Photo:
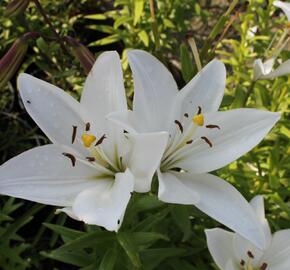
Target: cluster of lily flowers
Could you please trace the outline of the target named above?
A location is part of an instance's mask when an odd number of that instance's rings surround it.
[[[249,204],[245,199],[232,185],[215,175],[209,173],[230,163],[249,151],[262,140],[281,116],[277,113],[253,109],[238,109],[226,111],[218,111],[224,93],[226,78],[226,70],[224,64],[217,60],[210,61],[180,92],[171,74],[161,62],[147,52],[139,50],[132,50],[127,54],[134,80],[134,97],[132,110],[128,110],[120,59],[116,52],[105,52],[99,56],[85,82],[80,103],[59,88],[27,74],[21,74],[18,78],[18,87],[26,110],[53,144],[37,147],[9,160],[0,167],[0,193],[6,195],[60,207],[57,211],[64,212],[72,218],[91,224],[99,225],[111,231],[119,231],[128,203],[133,192],[145,193],[151,191],[151,184],[154,174],[158,177],[159,186],[158,197],[162,202],[190,205],[194,205],[208,215],[234,231],[230,232],[218,228],[206,230],[208,248],[217,265],[223,270],[283,270],[290,269],[290,229],[277,232],[272,236],[264,212],[263,196],[256,196]],[[283,65],[275,71],[271,71],[274,61],[272,57],[271,66],[258,59],[254,65],[254,80],[276,77],[287,73]],[[290,19],[290,5],[276,0],[275,5],[281,7]]]

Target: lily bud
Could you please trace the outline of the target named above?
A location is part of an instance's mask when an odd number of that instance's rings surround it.
[[[25,34],[19,38],[15,40],[14,44],[12,46],[8,51],[0,60],[0,88],[8,82],[18,69],[27,51],[28,47],[28,39],[36,37],[40,34],[34,32],[30,32]]]
[[[26,9],[30,1],[31,0],[12,0],[7,6],[5,11],[5,15],[8,16],[16,16],[24,12]]]
[[[87,74],[89,73],[95,61],[96,60],[94,55],[89,51],[89,49],[75,39],[71,37],[68,36],[64,38],[66,42],[70,45],[73,51],[74,56],[78,59],[84,70]]]

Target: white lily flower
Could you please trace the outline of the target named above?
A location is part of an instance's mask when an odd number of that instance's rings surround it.
[[[217,112],[223,97],[226,77],[226,71],[222,62],[214,60],[202,70],[180,91],[169,71],[153,56],[143,51],[135,50],[129,52],[129,62],[133,73],[135,88],[133,111],[111,113],[108,117],[120,125],[131,134],[166,131],[171,135],[158,172],[159,178],[159,197],[162,201],[172,203],[193,204],[202,211],[247,238],[261,246],[265,245],[262,232],[258,233],[260,229],[254,212],[242,195],[230,184],[216,176],[206,173],[220,168],[235,160],[259,143],[279,118],[279,114],[270,112],[251,109],[240,109],[228,111]]]
[[[127,106],[121,64],[117,52],[106,52],[99,56],[86,80],[80,103],[62,90],[48,83],[26,74],[21,74],[18,79],[18,85],[23,102],[28,112],[42,130],[54,144],[34,148],[8,161],[0,167],[0,194],[21,198],[45,204],[61,206],[63,211],[72,217],[90,224],[94,224],[102,226],[109,230],[117,231],[121,224],[132,191],[145,192],[150,191],[152,177],[159,165],[162,154],[166,146],[168,134],[164,132],[149,134],[125,134],[121,129],[114,126],[105,118],[106,114],[118,110],[126,110]]]
[[[287,18],[290,23],[290,3],[286,3],[281,1],[274,1],[273,4],[275,6],[281,8],[283,12],[284,12],[287,17]]]
[[[208,248],[215,262],[221,270],[286,270],[290,269],[290,229],[282,230],[277,232],[272,235],[267,221],[265,218],[263,196],[255,196],[250,203],[254,210],[260,222],[261,228],[263,228],[264,233],[267,243],[265,249],[261,250],[239,235],[219,228],[211,229],[206,231],[207,242]]]
[[[288,60],[284,62],[277,67],[277,69],[273,70],[274,62],[275,64],[276,57],[274,57],[267,60],[263,63],[261,59],[256,59],[254,62],[254,67],[253,65],[254,71],[254,81],[261,79],[273,79],[277,77],[285,75],[290,74],[290,60]]]

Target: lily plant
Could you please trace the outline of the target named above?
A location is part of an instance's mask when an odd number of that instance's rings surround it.
[[[207,230],[206,231],[207,242],[208,248],[217,266],[222,270],[284,270],[289,269],[290,261],[290,229],[287,229],[275,232],[272,236],[268,222],[265,217],[263,196],[257,196],[252,199],[250,203],[258,218],[261,228],[263,229],[266,240],[266,244],[265,249],[262,250],[255,246],[250,242],[236,233],[229,232],[225,230],[218,228]]]
[[[63,211],[73,218],[92,224],[103,226],[108,230],[117,231],[121,225],[127,205],[133,191],[142,192],[148,192],[151,187],[152,176],[158,167],[169,136],[166,132],[162,132],[147,134],[128,134],[108,121],[105,116],[112,111],[127,109],[127,104],[120,60],[117,52],[106,52],[99,56],[86,80],[80,102],[75,99],[57,87],[26,74],[21,74],[18,79],[18,86],[23,103],[27,111],[53,144],[37,147],[9,160],[0,167],[0,193],[45,204],[63,207],[57,211]]]
[[[289,38],[286,39],[286,41],[284,40],[287,36],[289,32],[289,29],[287,29],[280,41],[277,49],[273,56],[264,62],[260,59],[256,59],[253,66],[254,70],[254,81],[261,79],[273,79],[280,76],[286,75],[290,73],[290,60],[287,60],[279,65],[276,69],[273,69],[276,59],[278,55],[284,48],[289,42]],[[273,4],[275,6],[281,8],[287,17],[288,21],[288,25],[290,21],[290,3],[285,3],[281,1],[274,1]]]
[[[129,63],[133,73],[134,83],[134,93],[133,110],[116,112],[109,114],[108,118],[118,124],[130,134],[144,134],[164,131],[169,133],[169,140],[158,170],[159,188],[158,195],[159,199],[165,202],[190,205],[194,205],[202,211],[261,247],[265,244],[264,236],[257,221],[254,211],[241,194],[231,185],[217,176],[209,173],[230,163],[257,145],[273,126],[279,118],[279,114],[266,111],[251,109],[240,109],[217,112],[223,97],[226,79],[226,72],[224,64],[218,60],[214,60],[201,70],[180,92],[172,75],[162,63],[149,53],[139,50],[133,50],[128,53]]]

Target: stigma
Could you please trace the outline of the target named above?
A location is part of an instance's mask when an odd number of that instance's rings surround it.
[[[199,126],[203,126],[204,124],[204,115],[202,114],[199,114],[195,115],[192,119],[193,123],[194,123]]]
[[[96,139],[97,138],[93,135],[86,134],[84,133],[81,138],[83,143],[86,148],[87,146],[87,148],[91,146],[91,145]]]

